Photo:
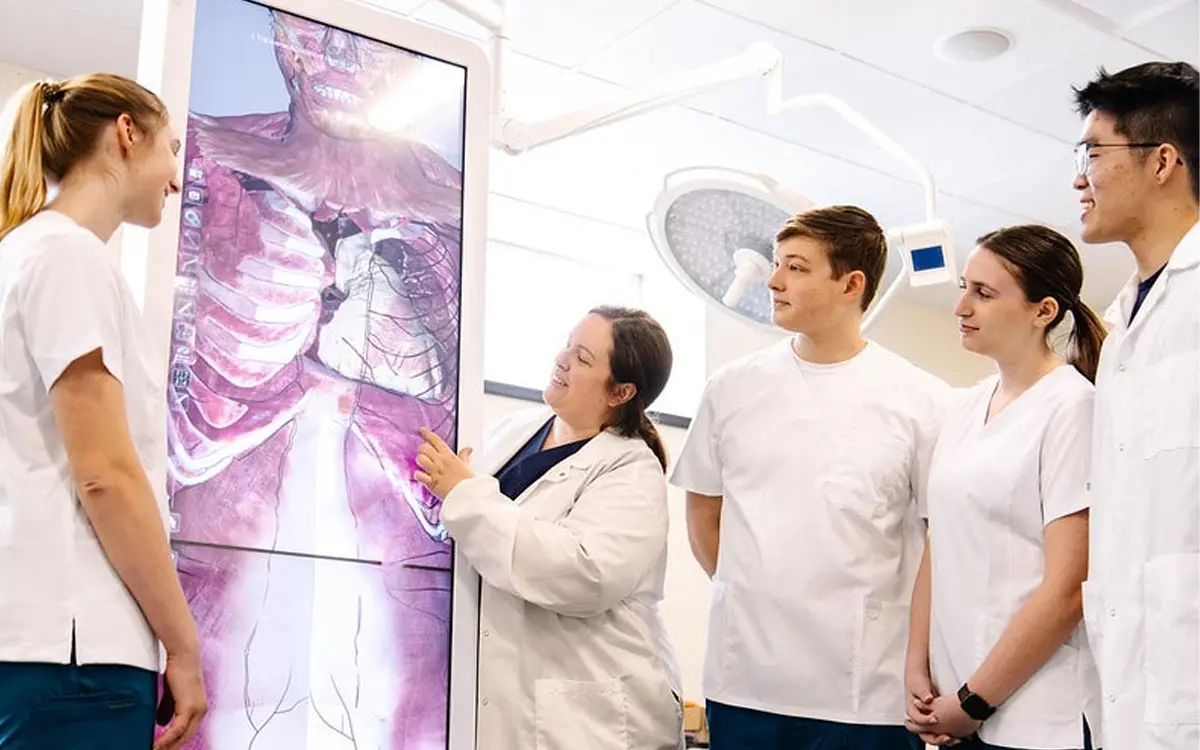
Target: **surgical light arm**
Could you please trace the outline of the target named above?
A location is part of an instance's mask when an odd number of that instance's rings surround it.
[[[728,84],[767,75],[781,64],[781,54],[769,43],[754,43],[740,55],[664,81],[641,90],[620,94],[607,101],[533,122],[508,117],[505,92],[506,61],[509,42],[505,3],[486,0],[440,0],[446,5],[491,31],[494,113],[492,140],[494,145],[512,154],[519,154],[536,147],[681,101],[700,93]]]
[[[767,111],[771,116],[808,106],[824,106],[835,111],[904,164],[915,175],[925,192],[925,223],[898,228],[889,233],[889,239],[901,245],[905,267],[864,318],[864,330],[870,328],[907,280],[915,285],[940,283],[955,276],[948,226],[937,218],[937,191],[932,175],[915,157],[842,100],[827,94],[812,94],[783,99],[783,56],[769,43],[755,43],[738,56],[592,106],[534,122],[521,121],[508,116],[504,89],[509,38],[505,0],[440,0],[447,5],[491,31],[494,104],[492,142],[512,155],[662,107],[729,83],[768,76]],[[763,269],[742,259],[740,278],[725,296],[725,304],[735,307],[747,284],[761,276]],[[935,252],[941,263],[917,269],[915,259],[920,252],[927,258]]]

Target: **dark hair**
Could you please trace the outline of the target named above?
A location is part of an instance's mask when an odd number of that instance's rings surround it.
[[[1200,198],[1200,75],[1194,66],[1185,62],[1147,62],[1110,75],[1101,67],[1095,79],[1082,88],[1073,88],[1077,110],[1084,118],[1095,110],[1114,117],[1116,132],[1133,142],[1170,144],[1180,151],[1187,169],[1193,197]]]
[[[62,180],[68,172],[92,153],[104,128],[125,113],[142,133],[153,134],[167,119],[167,109],[159,97],[130,78],[110,74],[87,74],[57,82],[39,81],[28,85],[12,100],[17,108],[0,169],[0,239],[43,209],[47,194],[47,179]]]
[[[808,210],[791,217],[776,234],[776,244],[798,236],[818,240],[824,244],[834,278],[840,278],[853,271],[861,271],[865,277],[865,287],[860,306],[864,312],[874,299],[885,271],[888,253],[888,245],[886,235],[876,219],[869,212],[854,206],[838,205]]]
[[[669,340],[661,325],[652,317],[642,310],[613,306],[599,306],[589,312],[605,319],[611,324],[613,341],[610,356],[611,385],[629,383],[637,389],[632,398],[617,408],[614,422],[611,426],[619,434],[627,437],[640,436],[651,449],[665,471],[668,464],[666,450],[657,429],[645,411],[663,391],[669,379],[673,363],[673,354]]]
[[[978,239],[977,244],[1001,258],[1022,288],[1029,302],[1036,303],[1050,297],[1058,303],[1058,313],[1047,329],[1047,333],[1061,323],[1068,311],[1073,314],[1074,324],[1070,337],[1071,345],[1068,360],[1087,379],[1094,382],[1102,345],[1107,332],[1101,320],[1079,297],[1083,282],[1082,262],[1077,250],[1069,239],[1053,229],[1036,225],[1023,225],[1005,228],[986,234]]]

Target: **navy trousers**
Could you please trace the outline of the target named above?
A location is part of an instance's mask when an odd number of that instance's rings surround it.
[[[0,662],[0,750],[150,750],[154,737],[158,683],[156,673],[130,666],[110,665],[77,666],[73,658],[70,665],[35,663]]]
[[[955,750],[1010,750],[1012,749],[986,743],[978,739],[978,737],[973,737],[955,746]],[[1092,742],[1090,729],[1085,718],[1082,728],[1082,750],[1094,750]]]
[[[903,726],[856,725],[778,715],[708,701],[707,708],[711,750],[923,750],[923,743]]]

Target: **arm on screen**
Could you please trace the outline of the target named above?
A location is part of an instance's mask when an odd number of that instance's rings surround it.
[[[715,574],[718,562],[720,521],[724,499],[720,496],[710,496],[688,491],[686,495],[686,514],[689,543],[694,556],[706,573],[711,579]]]
[[[141,608],[155,634],[170,654],[198,654],[200,640],[174,567],[164,523],[152,489],[136,453],[127,425],[122,384],[106,370],[99,348],[72,362],[50,389],[52,408],[64,443],[78,498],[110,563]]]

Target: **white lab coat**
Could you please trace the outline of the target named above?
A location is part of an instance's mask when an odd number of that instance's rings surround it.
[[[667,547],[668,517],[666,480],[660,465],[644,441],[605,431],[542,476],[513,502],[501,494],[494,475],[552,416],[548,410],[536,409],[505,421],[488,439],[475,469],[481,474],[460,484],[443,501],[443,520],[458,549],[482,576],[480,616],[477,722],[478,747],[490,750],[673,750],[683,747],[679,671],[657,609],[663,595]]]
[[[1096,382],[1089,569],[1084,595],[1086,628],[1100,673],[1105,747],[1120,750],[1194,750],[1200,746],[1200,224],[1185,235],[1130,326],[1128,321],[1138,282],[1132,278],[1110,310],[1111,333],[1105,343]]]

